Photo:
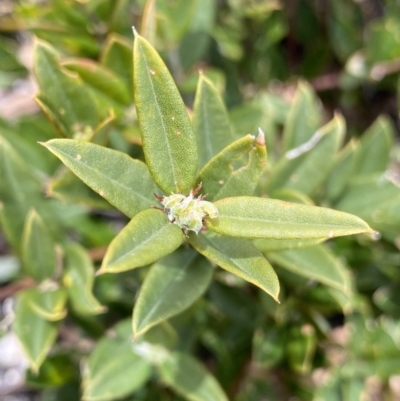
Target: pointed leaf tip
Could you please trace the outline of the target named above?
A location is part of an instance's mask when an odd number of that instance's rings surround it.
[[[135,27],[136,26],[132,26],[132,30],[135,37],[138,36],[138,33]]]

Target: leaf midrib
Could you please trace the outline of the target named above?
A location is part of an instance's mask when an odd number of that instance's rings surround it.
[[[170,163],[172,171],[173,179],[175,188],[178,189],[178,179],[174,163],[172,161],[173,159],[169,141],[168,140],[168,134],[163,117],[159,103],[156,90],[155,91],[153,82],[150,75],[148,62],[142,47],[142,44],[139,42],[138,44],[140,47],[143,59],[146,66],[146,69],[148,80],[150,83],[151,91],[155,100],[155,104],[159,117],[161,121],[162,130],[164,134],[164,141],[166,145],[166,149],[168,154],[168,159]]]

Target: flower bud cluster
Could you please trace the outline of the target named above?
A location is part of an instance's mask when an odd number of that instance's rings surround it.
[[[164,207],[164,209],[167,213],[170,222],[178,225],[182,229],[185,234],[189,231],[193,231],[197,234],[203,227],[205,218],[208,217],[212,219],[218,217],[218,211],[213,203],[203,200],[204,196],[195,197],[197,190],[189,192],[191,193],[187,196],[180,194],[174,194],[161,198],[161,203]]]

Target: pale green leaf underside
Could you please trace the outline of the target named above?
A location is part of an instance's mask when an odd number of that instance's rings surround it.
[[[145,164],[141,161],[132,159],[127,155],[121,152],[90,143],[71,139],[54,139],[42,144],[54,154],[75,174],[91,188],[110,203],[129,217],[131,217],[155,204],[153,195],[157,188],[154,183]]]
[[[294,273],[307,278],[318,281],[322,283],[335,288],[347,294],[350,292],[350,286],[349,277],[346,268],[338,258],[324,245],[315,245],[307,248],[268,253],[269,260]]]
[[[159,55],[145,39],[136,34],[134,46],[134,87],[135,103],[141,132],[146,163],[154,180],[161,189],[168,195],[172,193],[188,193],[193,186],[198,165],[197,144],[186,109],[174,82],[168,70]]]
[[[167,217],[162,211],[155,209],[148,209],[135,216],[128,224],[114,239],[111,243],[103,260],[102,266],[99,273],[115,273],[132,269],[152,263],[171,253],[181,245],[183,241],[183,236],[182,232],[178,226],[170,223]]]
[[[276,300],[278,300],[279,290],[279,282],[276,274],[272,267],[258,249],[253,245],[251,241],[235,238],[230,238],[222,236],[209,235],[207,236],[200,234],[198,236],[190,234],[190,242],[195,249],[220,267],[230,272],[259,287],[269,294]]]
[[[84,373],[83,388],[83,400],[88,401],[105,401],[119,399],[133,393],[142,386],[150,377],[152,370],[151,365],[146,361],[138,357],[132,350],[132,337],[130,331],[124,328],[130,329],[130,321],[123,321],[114,328],[113,333],[115,335],[108,337],[103,337],[96,345],[94,349],[91,353]]]
[[[253,239],[259,238],[274,239],[306,239],[329,238],[366,232],[372,232],[371,228],[362,220],[356,216],[330,209],[313,206],[297,204],[272,199],[251,197],[233,197],[217,201],[215,205],[220,213],[218,218],[206,221],[207,227],[214,232],[229,236]]]
[[[94,267],[86,251],[79,244],[69,244],[64,247],[65,259],[65,265],[63,279],[63,283],[67,291],[72,307],[76,313],[84,315],[92,315],[104,312],[105,308],[99,303],[92,293],[92,289],[94,281]]]
[[[192,357],[184,353],[174,352],[170,356],[166,361],[159,366],[159,373],[161,381],[189,401],[229,401],[216,379],[201,365]]]
[[[151,327],[160,322],[185,310],[197,300],[204,292],[207,288],[212,278],[213,268],[207,260],[201,257],[191,248],[179,249],[175,252],[159,261],[152,266],[143,283],[137,300],[134,308],[133,317],[133,330],[135,337],[146,331]]]

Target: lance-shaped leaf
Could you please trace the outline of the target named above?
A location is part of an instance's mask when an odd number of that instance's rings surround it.
[[[62,61],[62,66],[71,71],[78,73],[80,77],[84,82],[97,91],[99,94],[104,95],[122,105],[127,106],[131,103],[131,99],[130,92],[131,88],[126,86],[125,82],[111,70],[89,59],[77,58],[70,58]]]
[[[158,370],[161,381],[189,401],[228,401],[227,397],[217,381],[205,368],[190,355],[178,352],[174,352],[160,365]]]
[[[34,57],[34,67],[36,76],[40,90],[39,103],[45,105],[45,109],[51,112],[51,117],[64,136],[72,136],[79,133],[94,129],[99,123],[101,119],[98,115],[97,106],[91,94],[79,78],[74,74],[64,69],[60,66],[58,55],[52,47],[44,42],[38,40],[36,43]]]
[[[392,208],[400,204],[400,188],[381,174],[375,174],[364,176],[359,180],[354,180],[350,183],[337,204],[334,207],[349,213],[353,213],[380,228],[381,225],[400,224],[400,215],[391,213]]]
[[[132,337],[130,320],[125,320],[118,324],[112,331],[112,335],[104,337],[97,343],[94,349],[90,354],[88,361],[83,373],[83,400],[88,401],[105,401],[123,398],[133,393],[144,385],[150,377],[152,373],[152,369],[151,364],[137,355],[132,348]],[[109,364],[104,362],[109,360]]]
[[[363,135],[355,151],[354,160],[354,175],[364,175],[376,173],[381,173],[385,171],[390,161],[390,150],[392,149],[394,134],[394,130],[391,122],[387,117],[381,116],[374,123]]]
[[[350,278],[345,266],[325,245],[316,245],[304,249],[288,250],[280,252],[274,252],[268,253],[268,259],[272,262],[294,273],[310,279],[315,280],[339,290],[346,294],[351,290],[350,285]]]
[[[215,236],[211,235],[207,236],[200,234],[197,236],[191,233],[190,238],[190,242],[195,249],[220,267],[256,285],[272,296],[276,300],[278,300],[279,288],[279,282],[276,274],[272,267],[258,249],[250,241],[234,238],[229,238],[222,236]]]
[[[315,131],[320,127],[322,120],[322,115],[318,100],[311,86],[302,80],[298,85],[294,99],[287,117],[283,135],[283,147],[284,151],[288,151],[299,146],[304,143],[310,140]]]
[[[333,200],[337,199],[341,195],[349,181],[353,172],[354,165],[355,145],[355,141],[350,141],[340,152],[336,157],[333,167],[329,176],[327,180],[326,187],[326,195],[328,199]]]
[[[133,311],[133,331],[135,337],[143,333],[153,326],[160,322],[185,310],[197,300],[206,290],[212,278],[213,268],[207,260],[201,257],[192,248],[186,249],[178,249],[177,251],[154,264],[145,278]]]
[[[105,311],[105,308],[97,301],[92,292],[92,290],[94,279],[94,267],[86,251],[79,244],[69,244],[64,247],[65,257],[65,265],[64,269],[63,282],[67,291],[72,307],[78,314],[87,315],[91,315],[101,313]]]
[[[199,152],[199,167],[201,168],[215,156],[234,141],[234,137],[231,130],[229,119],[224,103],[214,85],[206,78],[201,74],[198,82],[193,113],[193,129],[196,136]]]
[[[214,202],[219,212],[218,218],[207,220],[206,227],[213,231],[228,236],[254,239],[258,238],[279,239],[294,239],[329,238],[367,232],[371,233],[374,231],[364,221],[353,215],[326,208],[292,203],[272,199],[252,197],[233,197]]]
[[[266,165],[266,151],[264,135],[261,130],[255,141],[255,147],[253,147],[254,141],[254,137],[248,135],[225,149],[212,159],[203,169],[200,173],[199,178],[201,183],[204,178],[203,191],[208,194],[208,188],[212,195],[209,200],[216,200],[234,196],[239,196],[252,195],[258,184]],[[246,165],[236,170],[233,169],[231,165],[233,159],[246,152],[249,140],[253,138],[252,147],[248,155],[249,159]]]
[[[53,289],[45,289],[33,288],[25,290],[26,295],[29,300],[29,304],[32,310],[40,317],[49,321],[55,321],[63,319],[66,315],[67,311],[66,312],[65,306],[67,299],[67,295],[65,289],[61,288]]]
[[[334,163],[335,155],[339,148],[343,138],[345,127],[343,116],[337,115],[330,122],[320,129],[316,131],[310,140],[301,144],[298,148],[293,148],[284,155],[276,165],[268,178],[267,187],[268,191],[272,191],[278,188],[285,187],[294,189],[302,192],[310,196],[327,177]]]
[[[33,371],[38,372],[40,366],[44,360],[56,338],[57,334],[57,325],[54,323],[47,320],[40,316],[31,308],[32,298],[31,293],[22,290],[18,295],[18,301],[13,328],[22,345],[25,352],[30,362]]]
[[[198,164],[197,147],[196,141],[188,115],[180,95],[170,74],[162,60],[156,51],[146,40],[136,33],[134,47],[134,88],[135,102],[143,143],[143,148],[147,164],[154,180],[161,189],[168,195],[172,192],[177,193],[188,193],[193,187]]]
[[[104,46],[102,55],[101,56],[101,64],[116,73],[125,83],[127,90],[131,93],[133,86],[133,76],[132,72],[133,68],[133,56],[132,45],[126,38],[113,33],[108,38]]]
[[[0,169],[1,173],[0,186],[0,197],[3,210],[2,227],[8,241],[16,250],[21,251],[22,242],[21,238],[26,217],[29,211],[33,208],[38,211],[41,217],[45,222],[46,227],[52,232],[57,231],[57,216],[53,211],[54,200],[44,199],[42,193],[42,183],[35,175],[32,169],[8,142],[4,138],[0,136]]]
[[[154,204],[154,193],[157,189],[144,162],[132,159],[124,153],[86,142],[69,139],[54,139],[42,144],[60,159],[68,168],[97,193],[129,217],[133,217],[139,212],[148,208]]]
[[[165,256],[171,253],[181,245],[183,240],[183,236],[182,232],[178,226],[170,223],[167,216],[162,211],[155,209],[148,209],[135,216],[127,225],[114,239],[111,243],[103,260],[102,266],[98,273],[115,273],[132,269],[152,263]]]
[[[22,255],[24,269],[27,274],[38,281],[42,281],[46,279],[51,278],[55,271],[57,260],[56,255],[55,244],[52,237],[41,218],[33,208],[27,216],[23,234]]]

